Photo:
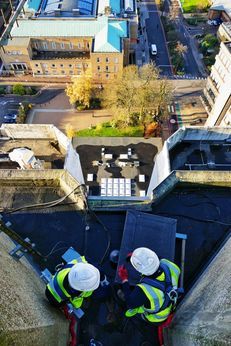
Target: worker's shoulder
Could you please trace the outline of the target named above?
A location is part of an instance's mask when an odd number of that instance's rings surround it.
[[[165,259],[161,259],[160,262],[160,264],[165,264],[171,269],[179,271],[180,274],[180,269],[175,263],[170,261],[171,260]]]

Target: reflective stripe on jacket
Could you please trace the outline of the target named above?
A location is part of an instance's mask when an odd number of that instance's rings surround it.
[[[73,298],[72,297],[66,290],[64,287],[64,280],[73,266],[77,263],[87,263],[87,262],[84,256],[75,259],[65,265],[64,268],[59,271],[53,276],[51,281],[48,283],[47,287],[55,299],[60,303],[63,301],[69,300],[73,305],[76,309],[77,308],[81,307],[84,298],[89,297],[93,292],[94,291],[90,291],[82,292],[77,296]]]
[[[137,285],[142,289],[142,290],[148,299],[150,303],[150,309],[148,309],[143,306],[132,309],[127,310],[125,314],[127,317],[131,317],[137,314],[142,314],[144,318],[151,322],[162,322],[166,320],[170,313],[172,308],[172,304],[171,304],[161,311],[161,308],[165,300],[165,294],[163,291],[151,286],[150,284],[142,283],[141,279],[141,283]],[[169,268],[171,275],[171,279],[173,287],[177,289],[180,274],[180,270],[178,266],[172,262],[165,259],[160,260],[160,265],[165,264]],[[156,279],[163,282],[165,281],[165,275],[163,271]]]

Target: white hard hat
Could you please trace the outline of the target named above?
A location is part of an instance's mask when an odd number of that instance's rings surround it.
[[[136,270],[142,274],[149,276],[155,273],[159,267],[160,262],[158,257],[155,252],[145,247],[141,247],[134,250],[130,259],[133,266]]]
[[[92,265],[88,263],[76,263],[71,269],[68,275],[68,281],[71,287],[76,290],[81,291],[92,291],[98,288],[100,283],[100,273],[98,269]]]

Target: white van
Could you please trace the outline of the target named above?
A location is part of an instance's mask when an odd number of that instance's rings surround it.
[[[157,55],[157,48],[156,44],[151,44],[151,54],[153,55]]]

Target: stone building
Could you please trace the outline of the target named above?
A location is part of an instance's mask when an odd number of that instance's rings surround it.
[[[209,19],[214,20],[212,19],[220,18],[225,22],[227,22],[231,20],[231,4],[230,0],[213,0],[212,2],[212,6],[210,7],[209,14]]]
[[[72,2],[65,0],[60,4],[49,1],[38,0],[31,3],[27,1],[13,24],[11,23],[5,31],[0,43],[1,48],[0,53],[3,62],[2,75],[32,74],[33,76],[62,77],[78,76],[84,73],[90,74],[95,82],[100,84],[111,80],[126,66],[134,53],[136,38],[136,14],[135,7],[127,15],[125,10],[113,1],[99,0],[89,1],[87,8],[85,2],[76,0]]]

